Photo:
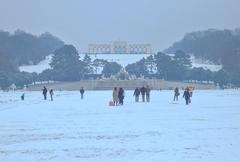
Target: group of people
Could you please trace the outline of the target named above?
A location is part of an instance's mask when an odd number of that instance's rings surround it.
[[[184,91],[183,96],[181,97],[185,98],[186,105],[190,104],[191,103],[191,99],[193,94],[193,89],[195,88],[191,87],[187,87]],[[174,97],[173,101],[178,101],[178,96],[180,96],[179,88],[177,86],[174,90]]]
[[[150,96],[151,88],[147,85],[146,87],[144,86],[140,88],[138,86],[134,91],[133,95],[135,98],[135,102],[139,102],[140,94],[143,102],[148,101],[146,102],[150,102]],[[124,101],[125,93],[124,89],[120,87],[120,88],[115,87],[113,90],[112,96],[113,100],[112,99],[113,106],[122,105],[123,105]],[[187,106],[189,103],[190,105],[194,87],[187,87],[184,91],[183,96],[182,96],[185,100]],[[178,87],[177,86],[174,90],[174,96],[173,101],[178,101],[178,97],[180,96],[180,92]],[[48,91],[46,87],[44,86],[42,90],[43,96],[44,96],[44,100],[47,100],[47,93]],[[84,97],[84,95],[85,91],[83,87],[80,89],[81,99],[85,98]],[[50,89],[49,94],[51,98],[51,101],[53,101],[53,96],[54,94],[53,89]],[[21,97],[22,100],[24,100],[24,93]]]
[[[142,102],[146,102],[144,101],[150,102],[150,96],[151,88],[147,85],[146,87],[144,86],[140,88],[138,86],[134,91],[133,97],[134,95],[135,97],[135,102],[139,102],[140,94],[142,97]],[[115,87],[112,94],[113,96],[113,106],[122,105],[123,105],[123,102],[125,94],[123,88],[119,88]],[[194,87],[187,87],[184,92],[182,97],[185,98],[186,104],[187,105],[191,103],[191,100],[193,92]],[[174,90],[174,97],[173,101],[178,101],[178,97],[180,96],[180,92],[178,87],[177,86]]]
[[[150,102],[150,92],[151,90],[149,86],[147,85],[146,87],[144,86],[140,88],[137,87],[134,91],[134,92],[133,96],[135,96],[135,102],[139,102],[139,97],[141,93],[142,98],[142,102],[145,102],[145,98],[146,98],[146,101],[149,102]]]
[[[123,88],[119,88],[119,90],[116,86],[113,90],[112,96],[113,98],[113,106],[122,105],[123,105],[124,102],[125,92]]]
[[[120,87],[120,88],[115,87],[113,90],[112,94],[112,98],[113,98],[111,102],[110,100],[110,105],[113,106],[123,105],[124,101],[125,94],[124,89]],[[142,102],[145,102],[145,100],[148,102],[150,102],[150,92],[151,90],[149,86],[144,86],[140,88],[137,87],[134,92],[133,96],[135,96],[135,102],[139,102],[139,99],[141,93],[142,98]]]
[[[44,100],[47,100],[47,93],[48,91],[46,87],[44,86],[42,90],[43,96],[44,96]],[[50,89],[49,93],[51,98],[51,101],[53,101],[53,97],[54,93],[53,94],[53,89]]]
[[[46,87],[44,86],[42,90],[42,93],[44,97],[44,100],[47,100],[47,93],[48,91]],[[84,93],[85,91],[83,87],[80,89],[81,99],[85,98],[84,97]],[[53,101],[53,97],[54,93],[53,94],[53,89],[50,89],[49,93],[51,98],[51,101]]]

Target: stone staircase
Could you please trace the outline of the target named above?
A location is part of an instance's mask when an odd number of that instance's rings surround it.
[[[191,86],[196,88],[197,89],[216,89],[217,87],[211,84],[199,84],[180,82],[173,82],[155,79],[153,80],[137,79],[139,80],[85,80],[77,82],[64,82],[47,84],[43,84],[33,85],[28,87],[28,90],[41,90],[44,85],[49,89],[52,88],[55,90],[78,90],[82,87],[87,90],[111,90],[115,87],[121,87],[127,90],[132,90],[136,88],[136,87],[140,87],[148,85],[153,89],[157,90],[162,89],[174,89],[175,87],[184,88],[188,86]]]

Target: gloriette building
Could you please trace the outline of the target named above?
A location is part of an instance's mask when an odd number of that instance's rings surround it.
[[[152,54],[152,49],[151,44],[129,44],[125,41],[116,41],[111,44],[89,44],[88,49],[88,53],[91,54]]]

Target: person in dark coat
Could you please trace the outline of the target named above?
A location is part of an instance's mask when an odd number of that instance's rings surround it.
[[[53,97],[54,93],[53,94],[53,89],[50,89],[49,93],[51,98],[51,101],[53,101]]]
[[[150,93],[151,89],[147,84],[146,89],[146,98],[147,102],[150,102]]]
[[[186,88],[184,92],[183,97],[185,98],[186,104],[187,106],[190,102],[190,96],[191,96],[188,88]]]
[[[48,91],[46,87],[44,86],[42,91],[44,98],[44,100],[47,100],[47,93]]]
[[[139,98],[140,92],[139,88],[137,87],[134,92],[133,96],[135,96],[135,102],[139,102]]]
[[[142,102],[145,102],[145,100],[146,88],[143,86],[140,90],[142,97]]]
[[[24,92],[21,96],[21,100],[24,100],[25,99],[25,95]]]
[[[178,101],[178,96],[180,95],[178,87],[176,87],[174,91],[174,102],[175,100]]]
[[[123,88],[119,88],[118,95],[119,101],[119,105],[123,105],[124,95],[125,95],[124,92]]]
[[[80,89],[81,99],[83,99],[85,90],[84,89],[83,87]]]

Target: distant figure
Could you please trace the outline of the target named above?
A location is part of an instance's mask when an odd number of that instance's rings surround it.
[[[150,102],[150,92],[151,90],[149,86],[147,84],[146,89],[146,98],[147,102]]]
[[[49,93],[51,97],[51,101],[53,101],[53,97],[54,93],[53,94],[53,90],[52,88],[49,92]]]
[[[142,97],[142,102],[145,102],[145,100],[146,88],[143,86],[140,90]]]
[[[178,87],[176,87],[174,91],[174,102],[175,100],[178,101],[178,96],[180,95]]]
[[[190,99],[190,95],[189,88],[186,88],[184,92],[183,97],[185,98],[186,104],[187,105],[191,102]]]
[[[139,102],[140,89],[137,87],[134,92],[133,96],[135,96],[135,102]]]
[[[113,98],[113,102],[114,106],[117,106],[119,101],[118,96],[118,91],[116,86],[113,90],[112,96]]]
[[[85,91],[83,87],[80,89],[81,99],[85,98],[84,97],[84,93]]]
[[[125,95],[124,92],[123,88],[120,88],[118,92],[118,97],[120,106],[121,105],[123,105],[124,95]]]
[[[48,91],[46,87],[44,85],[42,92],[44,96],[44,100],[47,100],[47,91]]]
[[[189,87],[190,98],[191,96],[192,98],[193,94],[194,87]]]
[[[21,100],[24,100],[25,99],[25,95],[24,92],[21,96]]]

